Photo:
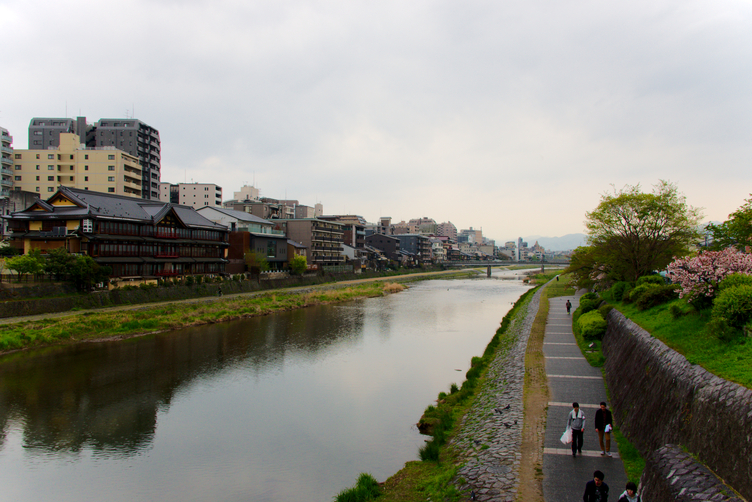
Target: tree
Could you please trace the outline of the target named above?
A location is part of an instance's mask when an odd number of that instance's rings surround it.
[[[60,279],[68,274],[75,258],[65,248],[61,247],[55,249],[49,250],[46,256],[44,267],[45,272],[56,277],[56,279]]]
[[[30,254],[7,258],[6,261],[7,268],[14,271],[18,274],[18,281],[20,282],[23,275],[26,274],[40,274],[43,270],[43,261],[37,254],[29,253]]]
[[[695,302],[701,308],[709,305],[717,293],[719,283],[727,276],[735,273],[752,274],[752,254],[741,253],[732,248],[727,248],[722,251],[706,251],[694,257],[675,260],[668,266],[667,275],[672,281],[678,283],[682,288],[679,294],[681,298],[686,297],[689,302]]]
[[[257,273],[269,270],[270,267],[266,258],[263,254],[258,253],[254,251],[248,251],[244,256],[245,262],[249,270],[253,273]]]
[[[736,211],[730,214],[728,220],[718,225],[710,224],[705,228],[711,235],[713,240],[709,247],[710,249],[719,250],[731,247],[735,247],[741,251],[744,251],[746,246],[752,245],[752,198],[750,198]]]
[[[111,268],[97,264],[95,260],[89,256],[80,256],[76,256],[70,267],[70,278],[78,289],[83,291],[87,291],[91,290],[94,284],[106,281],[109,277],[111,273]]]
[[[604,194],[598,207],[593,211],[586,214],[586,227],[589,233],[588,242],[593,249],[594,261],[604,266],[602,271],[614,280],[633,281],[656,270],[664,269],[677,256],[686,256],[691,244],[699,239],[698,222],[702,215],[699,209],[687,205],[685,198],[671,182],[660,181],[651,193],[642,193],[639,186],[628,186],[611,194]]]
[[[294,275],[301,275],[306,272],[307,268],[307,260],[305,256],[297,255],[290,260],[290,268]]]

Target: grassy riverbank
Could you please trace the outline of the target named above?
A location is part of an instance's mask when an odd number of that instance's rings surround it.
[[[370,282],[341,288],[311,290],[303,293],[285,292],[275,292],[247,297],[238,297],[222,299],[215,298],[201,302],[159,305],[151,307],[147,305],[140,309],[109,312],[96,312],[66,317],[0,325],[0,353],[19,349],[71,343],[87,340],[121,338],[197,325],[221,322],[306,307],[319,304],[341,302],[358,298],[375,297],[403,290],[405,286],[395,283]]]

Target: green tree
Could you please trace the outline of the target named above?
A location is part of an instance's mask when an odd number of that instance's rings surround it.
[[[740,251],[745,251],[745,246],[752,245],[752,198],[750,198],[736,211],[730,214],[728,220],[718,225],[713,224],[709,224],[706,229],[711,235],[713,240],[709,247],[714,250],[721,250],[730,247],[735,247]]]
[[[306,272],[307,268],[307,260],[305,256],[297,255],[290,260],[290,268],[294,275],[301,275]]]
[[[44,269],[45,273],[56,276],[54,277],[59,280],[68,275],[69,272],[74,260],[74,256],[69,253],[64,247],[48,250],[44,264]]]
[[[91,290],[94,284],[107,281],[111,273],[110,267],[100,266],[94,259],[89,256],[82,256],[78,255],[72,262],[69,275],[72,281],[79,290],[86,291]]]
[[[250,272],[258,274],[260,272],[269,270],[269,264],[266,258],[263,254],[254,251],[250,251],[245,253],[244,258],[246,264]]]
[[[20,282],[24,274],[38,274],[42,272],[44,263],[42,259],[35,253],[28,253],[30,254],[11,257],[6,259],[7,268],[14,271],[18,274],[18,281]]]
[[[687,205],[685,198],[671,182],[660,181],[651,193],[643,193],[638,186],[627,186],[613,193],[604,194],[597,208],[586,214],[586,227],[589,234],[588,239],[595,265],[605,277],[611,280],[635,281],[639,277],[664,268],[677,256],[681,257],[687,254],[691,245],[699,239],[698,222],[702,216],[700,210]]]

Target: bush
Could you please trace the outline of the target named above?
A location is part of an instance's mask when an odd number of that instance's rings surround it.
[[[651,283],[646,283],[635,287],[635,288],[630,291],[628,296],[623,298],[623,301],[631,302],[635,302],[640,295],[651,289],[659,288],[659,286],[655,284]]]
[[[599,311],[595,310],[581,315],[577,321],[579,325],[581,334],[585,340],[601,340],[606,331],[607,323]]]
[[[634,300],[637,307],[641,310],[645,310],[672,300],[678,297],[680,286],[678,285],[662,285],[650,288],[639,294],[635,300]]]
[[[725,342],[732,342],[737,340],[743,336],[743,330],[731,326],[725,319],[719,318],[712,318],[707,325],[708,332]]]
[[[713,303],[712,314],[712,319],[722,319],[732,327],[740,329],[752,319],[752,285],[746,284],[745,284],[724,289],[720,292]]]
[[[613,297],[614,301],[621,301],[626,293],[631,290],[632,286],[631,283],[624,281],[620,281],[615,283],[611,290]]]
[[[741,273],[735,273],[726,276],[719,284],[719,290],[724,291],[722,290],[737,286],[746,285],[752,285],[752,275]]]
[[[596,293],[592,292],[588,292],[581,296],[580,300],[594,300],[599,298],[599,297]]]
[[[614,307],[610,305],[606,304],[604,304],[598,308],[598,311],[604,319],[606,319],[608,315],[608,314]]]
[[[665,279],[659,275],[646,275],[648,276],[643,276],[637,279],[636,286],[640,286],[644,284],[654,284],[660,286],[665,285],[666,283]]]

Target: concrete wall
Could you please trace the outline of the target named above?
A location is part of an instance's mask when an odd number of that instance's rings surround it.
[[[671,349],[613,309],[608,316],[609,325],[603,343],[607,384],[610,390],[614,416],[621,429],[646,458],[652,458],[654,452],[669,444],[681,445],[745,498],[752,499],[752,390],[722,379],[687,361],[685,357]],[[680,500],[677,498],[654,498],[651,493],[645,492],[646,498],[652,502],[659,500]],[[681,486],[674,481],[674,488]]]

